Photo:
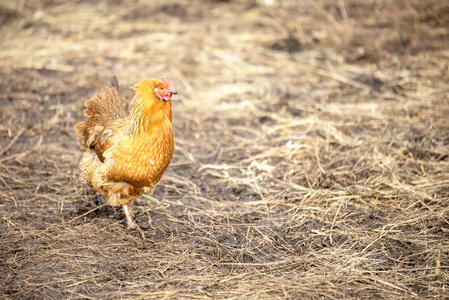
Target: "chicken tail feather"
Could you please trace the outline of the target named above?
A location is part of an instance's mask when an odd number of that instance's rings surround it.
[[[117,79],[116,76],[113,76],[111,79],[111,87],[115,88],[118,91],[120,91],[119,84]]]
[[[121,95],[119,91],[119,85],[116,77],[115,76],[111,78],[111,86],[102,88],[101,93],[85,101],[84,105],[85,107],[84,114],[86,118],[83,122],[78,123],[73,127],[81,144],[86,148],[92,147],[95,140],[103,132],[110,121],[127,117],[129,114],[129,102],[123,97]]]

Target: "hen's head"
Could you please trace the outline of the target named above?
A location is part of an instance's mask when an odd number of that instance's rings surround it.
[[[174,87],[172,82],[166,77],[162,77],[162,79],[143,79],[133,87],[137,98],[146,101],[154,101],[161,102],[170,101],[172,96],[178,93]]]

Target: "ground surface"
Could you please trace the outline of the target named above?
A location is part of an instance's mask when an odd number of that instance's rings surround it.
[[[8,1],[0,6],[0,298],[9,299],[227,298],[236,299],[410,299],[447,297],[449,266],[449,118],[449,2],[445,0],[358,0],[140,1]],[[133,97],[128,87],[145,77],[169,76],[180,93],[173,102],[176,153],[152,199],[143,197],[137,203],[136,220],[145,235],[126,231],[121,211],[106,205],[97,194],[79,181],[80,146],[74,136],[73,125],[82,120],[82,102],[97,92],[115,73],[127,98]]]

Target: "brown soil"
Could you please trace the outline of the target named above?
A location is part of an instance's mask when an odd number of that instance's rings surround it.
[[[449,50],[449,1],[445,0],[362,0],[136,1],[39,1],[12,1],[0,5],[0,293],[1,299],[160,299],[399,299],[448,298],[449,265]],[[138,199],[135,218],[145,235],[126,231],[121,210],[105,205],[101,196],[80,182],[78,165],[82,152],[71,127],[82,119],[83,101],[107,85],[111,76],[116,75],[128,100],[133,96],[128,88],[142,78],[168,76],[180,93],[172,100],[176,153],[153,197]]]

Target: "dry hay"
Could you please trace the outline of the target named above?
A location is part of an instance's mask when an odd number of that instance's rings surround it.
[[[449,2],[440,0],[386,1],[329,0],[311,1],[280,0],[238,1],[110,1],[91,2],[25,1],[0,5],[0,121],[0,297],[7,299],[37,298],[54,299],[180,298],[255,299],[281,298],[338,299],[368,298],[401,299],[449,297],[446,284],[449,265],[448,221],[449,181],[448,133],[449,123],[448,78]],[[78,179],[81,152],[71,127],[82,118],[82,102],[105,85],[114,73],[124,88],[144,77],[165,75],[174,81],[180,95],[174,105],[176,154],[154,196],[139,199],[136,219],[145,233],[144,240],[136,232],[126,232],[120,211],[108,206]]]

